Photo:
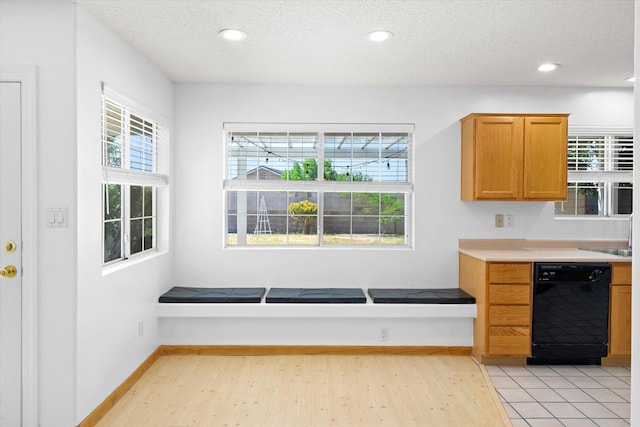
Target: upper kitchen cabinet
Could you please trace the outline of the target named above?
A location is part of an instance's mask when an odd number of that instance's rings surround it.
[[[483,114],[473,113],[461,119],[462,150],[461,169],[461,200],[515,200],[546,201],[565,200],[567,195],[567,114]]]

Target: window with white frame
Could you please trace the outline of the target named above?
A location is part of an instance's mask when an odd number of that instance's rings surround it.
[[[154,114],[106,87],[103,89],[102,108],[102,154],[103,176],[102,189],[103,211],[102,229],[103,239],[103,263],[108,264],[118,262],[139,254],[157,249],[157,207],[158,189],[168,184],[167,155],[167,145],[168,133],[161,118],[154,118]]]
[[[226,170],[224,182],[226,205],[226,234],[225,245],[229,247],[258,246],[309,246],[410,247],[411,223],[410,209],[413,195],[412,168],[412,154],[413,125],[369,124],[365,125],[333,124],[272,124],[226,123],[224,127],[226,152]]]
[[[611,217],[621,215],[627,215],[632,213],[633,179],[633,129],[570,129],[568,143],[568,193],[567,200],[555,203],[555,216],[590,216]]]

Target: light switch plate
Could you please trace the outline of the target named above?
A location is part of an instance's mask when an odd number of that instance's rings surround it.
[[[46,222],[47,228],[68,228],[68,207],[51,207],[47,208],[46,215]]]

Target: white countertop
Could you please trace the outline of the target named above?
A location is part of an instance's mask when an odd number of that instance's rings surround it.
[[[586,241],[545,241],[509,240],[460,240],[459,252],[484,261],[544,262],[631,262],[633,258],[580,249],[578,248],[609,247],[621,247],[620,242]],[[609,243],[617,243],[610,246]]]
[[[521,249],[459,249],[459,252],[485,261],[504,261],[537,262],[546,261],[561,262],[631,262],[631,257],[626,257],[578,249],[579,248],[523,248]]]

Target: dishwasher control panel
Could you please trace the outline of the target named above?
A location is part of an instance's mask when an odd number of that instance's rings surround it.
[[[579,283],[600,282],[609,283],[611,279],[611,265],[608,263],[597,263],[591,262],[587,263],[575,262],[568,262],[564,263],[556,262],[551,263],[534,263],[534,281],[537,283],[543,282],[562,283]]]

